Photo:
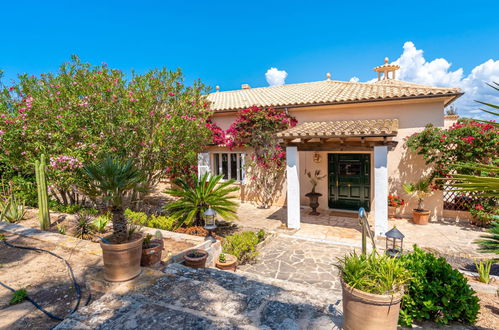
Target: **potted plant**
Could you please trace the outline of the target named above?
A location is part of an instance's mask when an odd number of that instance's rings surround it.
[[[471,206],[469,210],[472,216],[473,217],[469,220],[471,224],[481,227],[487,227],[499,214],[499,210],[495,204],[495,202],[487,199],[482,199],[480,202],[476,203],[472,206]]]
[[[431,194],[431,180],[427,178],[424,178],[419,181],[415,183],[404,184],[403,187],[406,193],[417,196],[418,200],[418,205],[416,209],[413,209],[413,223],[423,225],[428,224],[430,213],[430,211],[423,209],[423,199]]]
[[[158,264],[161,260],[162,252],[164,244],[162,239],[157,238],[153,240],[153,235],[147,234],[144,238],[142,247],[141,266],[145,267],[154,266]]]
[[[344,329],[380,330],[387,329],[396,329],[399,317],[400,303],[404,293],[404,284],[410,280],[410,274],[403,266],[399,258],[392,258],[386,255],[379,255],[375,251],[369,255],[352,253],[339,260],[339,267],[343,294],[343,301]]]
[[[216,269],[217,268],[223,270],[231,270],[235,272],[237,267],[237,257],[233,256],[234,255],[223,253],[222,251],[219,256],[215,262]]]
[[[312,191],[304,195],[310,199],[310,204],[309,204],[313,211],[308,214],[313,215],[317,215],[321,214],[316,211],[319,206],[318,198],[323,195],[322,194],[315,191],[317,185],[319,181],[326,177],[327,175],[320,176],[320,170],[315,170],[313,174],[309,171],[305,170],[305,172],[309,180],[312,185]]]
[[[124,161],[108,156],[101,161],[84,166],[82,170],[89,180],[88,184],[81,187],[89,196],[102,198],[112,216],[112,223],[113,231],[111,235],[106,237],[101,240],[100,245],[103,251],[104,271],[104,276],[107,281],[124,281],[129,280],[139,275],[141,271],[140,264],[143,238],[141,233],[135,230],[129,228],[127,221],[124,215],[124,200],[127,193],[134,190],[137,191],[141,190],[140,186],[144,181],[144,177],[134,165],[131,160]]]
[[[388,194],[388,213],[389,219],[393,219],[396,218],[397,214],[397,209],[405,204],[405,201],[399,197],[400,196],[390,194],[389,196]]]
[[[208,252],[204,250],[198,249],[194,249],[189,251],[184,255],[184,264],[189,267],[194,268],[205,268],[207,257],[208,259]]]

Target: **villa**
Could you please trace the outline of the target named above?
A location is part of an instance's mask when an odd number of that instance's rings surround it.
[[[373,69],[378,75],[378,80],[372,83],[348,82],[331,80],[329,72],[323,81],[258,88],[243,84],[241,90],[231,91],[217,91],[208,96],[214,115],[214,122],[223,129],[227,129],[234,120],[238,111],[254,105],[273,108],[285,111],[296,118],[298,122],[296,126],[277,134],[286,150],[286,177],[274,201],[275,205],[287,205],[287,224],[289,228],[300,228],[300,207],[308,204],[306,193],[310,192],[311,186],[304,172],[319,170],[328,176],[317,185],[317,191],[323,195],[319,198],[320,209],[356,211],[363,206],[374,219],[375,235],[382,236],[388,229],[387,194],[399,194],[408,202],[401,210],[401,215],[409,215],[416,204],[416,199],[403,194],[402,184],[417,181],[426,173],[427,167],[421,157],[404,148],[404,138],[422,130],[428,123],[440,127],[449,126],[444,117],[444,109],[463,94],[459,88],[440,88],[396,80],[396,72],[400,66],[389,64],[386,58],[384,64]],[[241,186],[241,200],[252,200],[245,193],[245,186],[249,184],[244,172],[244,158],[251,150],[239,149],[230,150],[220,146],[212,146],[199,155],[199,166],[215,174],[223,174],[227,177],[236,179]],[[444,200],[442,191],[437,191],[426,201],[425,208],[430,209],[433,218],[444,217]]]

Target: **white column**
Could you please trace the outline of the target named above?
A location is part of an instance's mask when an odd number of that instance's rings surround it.
[[[388,190],[388,182],[387,159],[388,151],[387,146],[374,146],[374,204],[375,236],[383,236],[388,230],[388,206],[387,202]]]
[[[300,195],[299,172],[299,163],[298,152],[297,147],[286,147],[286,156],[287,178],[287,224],[288,228],[299,229],[300,227]]]

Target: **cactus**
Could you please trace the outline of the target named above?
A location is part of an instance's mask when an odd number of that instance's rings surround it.
[[[38,202],[40,227],[43,231],[49,229],[50,225],[50,216],[48,206],[48,192],[46,179],[45,174],[46,168],[45,155],[42,154],[40,160],[35,160],[35,171],[37,184],[38,198]]]

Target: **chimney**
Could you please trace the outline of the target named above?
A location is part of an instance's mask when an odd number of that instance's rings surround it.
[[[251,89],[251,88],[249,84],[242,84],[241,87],[241,89]]]

